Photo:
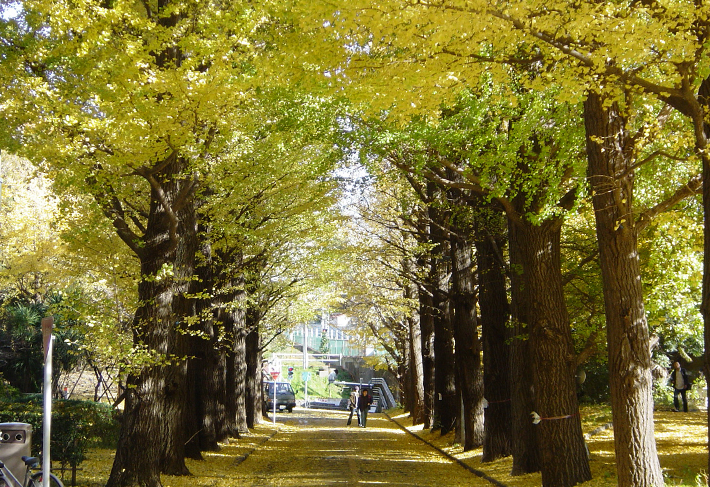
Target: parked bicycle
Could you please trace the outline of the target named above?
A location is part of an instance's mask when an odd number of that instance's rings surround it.
[[[39,468],[40,460],[35,457],[22,456],[21,458],[25,464],[26,468],[23,482],[20,482],[10,469],[5,466],[4,462],[0,461],[0,487],[42,487],[44,474]],[[55,475],[50,473],[50,487],[64,487],[62,482]]]

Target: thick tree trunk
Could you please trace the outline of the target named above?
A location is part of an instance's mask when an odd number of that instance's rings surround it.
[[[467,236],[458,234],[452,237],[451,244],[452,278],[453,290],[451,298],[453,310],[453,322],[455,342],[455,359],[459,380],[459,389],[461,394],[463,411],[461,428],[463,435],[464,452],[483,445],[483,382],[481,362],[481,347],[477,331],[476,298],[474,287],[474,276],[472,266],[472,246]]]
[[[204,451],[215,451],[219,449],[219,442],[226,438],[226,361],[225,350],[220,344],[220,337],[224,326],[216,322],[214,312],[211,308],[215,303],[210,299],[199,300],[198,310],[201,317],[199,323],[201,334],[192,338],[193,348],[193,359],[191,363],[196,382],[197,393],[196,398],[200,430],[198,436],[200,449]],[[198,267],[199,281],[202,285],[203,291],[211,294],[214,284],[214,272],[211,248],[205,244],[202,249],[204,264]]]
[[[167,357],[170,353],[171,337],[175,320],[173,313],[173,299],[176,289],[175,281],[165,275],[158,279],[154,277],[162,274],[165,268],[174,265],[177,242],[171,238],[171,227],[175,223],[169,212],[179,192],[180,183],[170,176],[180,173],[181,158],[171,157],[164,167],[162,197],[168,208],[163,205],[154,187],[151,192],[149,216],[144,237],[144,248],[139,254],[143,279],[138,286],[138,297],[141,304],[135,315],[133,325],[133,345],[144,348],[159,358]],[[112,470],[107,483],[108,487],[125,487],[137,485],[148,487],[160,487],[160,471],[163,445],[174,443],[174,438],[166,438],[162,436],[175,430],[166,431],[162,428],[166,406],[164,372],[161,367],[147,365],[136,375],[128,376],[126,398],[122,425]],[[147,442],[146,438],[161,439]],[[170,386],[180,387],[177,383]]]
[[[226,398],[227,400],[225,408],[226,414],[225,429],[228,437],[239,437],[236,421],[237,415],[237,400],[236,377],[236,369],[235,338],[231,337],[227,340],[231,347],[225,353],[225,361],[226,365],[225,376]]]
[[[407,338],[404,342],[405,347],[400,351],[401,355],[401,359],[398,363],[398,375],[400,391],[400,402],[405,413],[411,413],[414,407],[414,398],[413,387],[414,383],[411,371],[412,356],[411,355],[411,345],[409,341],[410,324],[409,319],[405,319],[404,324],[407,328]]]
[[[154,368],[147,368],[137,376],[128,375],[124,410],[116,453],[110,476],[107,482],[107,487],[127,487],[131,486],[160,487],[160,467],[161,443],[157,441],[146,442],[145,438],[159,438],[161,433],[160,420],[162,409],[162,389],[155,386],[161,381],[158,371]],[[135,445],[143,445],[140,449]]]
[[[242,308],[246,297],[243,278],[236,278],[229,285],[234,290],[230,293],[231,299],[227,304],[227,308],[221,314],[227,335],[230,348],[227,352],[226,388],[227,392],[227,429],[230,436],[239,437],[240,433],[248,431],[246,423],[246,358],[245,335],[245,312]]]
[[[195,404],[195,385],[188,367],[188,360],[191,350],[191,331],[195,325],[190,323],[197,313],[197,303],[193,296],[197,290],[195,286],[196,258],[198,250],[197,217],[193,201],[181,206],[177,214],[179,219],[178,232],[180,238],[176,250],[174,269],[174,277],[176,285],[172,304],[175,323],[170,330],[170,352],[172,359],[169,364],[163,367],[166,399],[163,415],[162,429],[163,447],[161,465],[161,472],[170,475],[190,475],[184,460],[187,455],[187,440],[193,441],[193,456],[200,457],[199,451],[194,444],[199,428]]]
[[[262,423],[262,403],[263,399],[262,395],[261,374],[261,356],[258,317],[252,312],[247,312],[247,326],[249,331],[245,340],[247,365],[246,378],[246,417],[247,427],[251,429],[257,424]]]
[[[531,353],[529,337],[529,288],[525,285],[522,270],[521,242],[515,226],[511,223],[509,227],[509,240],[511,277],[511,326],[510,331],[512,338],[509,351],[510,367],[511,426],[513,463],[511,475],[520,475],[540,471],[540,455],[537,439],[537,430],[531,420],[530,413],[535,410],[535,401],[533,385]]]
[[[200,250],[201,258],[196,270],[198,277],[195,281],[195,295],[208,296],[196,299],[196,313],[199,318],[195,325],[200,332],[191,337],[191,356],[189,363],[190,374],[195,385],[195,412],[198,430],[188,443],[187,458],[202,459],[201,451],[215,451],[219,449],[218,442],[225,438],[220,436],[219,426],[224,424],[225,416],[224,406],[226,401],[223,354],[219,347],[219,329],[214,320],[213,303],[211,295],[214,285],[214,273],[211,244],[202,240]],[[198,231],[201,235],[209,230],[204,226]]]
[[[429,289],[424,288],[419,289],[420,312],[421,349],[423,372],[424,407],[423,414],[423,424],[425,429],[432,429],[434,422],[435,370],[434,351],[434,337],[433,298]]]
[[[704,223],[703,236],[704,234],[704,253],[703,276],[702,294],[701,303],[701,313],[703,317],[704,329],[704,361],[703,372],[707,382],[706,397],[710,397],[710,377],[710,157],[705,150],[703,159],[702,157],[703,191],[702,199],[703,203]],[[707,434],[708,444],[710,444],[710,408],[707,409],[707,420],[708,430]],[[708,471],[710,471],[710,455],[708,455]]]
[[[450,243],[448,234],[444,230],[447,226],[450,215],[440,209],[438,205],[429,204],[427,209],[430,222],[429,235],[429,242],[434,245],[430,262],[429,281],[432,298],[432,314],[434,329],[435,390],[434,405],[434,420],[433,429],[440,429],[443,436],[456,426],[460,410],[460,402],[457,396],[456,383],[456,371],[452,317],[449,296],[449,275],[450,268],[445,259],[450,257]],[[428,183],[427,188],[431,201],[444,198],[443,191],[432,183]]]
[[[198,435],[200,448],[203,451],[216,451],[220,448],[218,443],[226,437],[224,426],[226,419],[226,382],[225,355],[217,340],[219,331],[213,326],[202,326],[206,338],[198,337],[193,338],[194,357],[192,364],[196,378],[198,412],[201,428]]]
[[[196,380],[197,395],[196,396],[198,416],[201,427],[198,435],[200,448],[204,451],[216,451],[220,448],[218,443],[228,436],[226,427],[227,417],[226,406],[227,402],[226,387],[226,352],[220,341],[223,325],[215,323],[211,312],[200,321],[202,334],[192,338],[194,359],[191,362]]]
[[[232,417],[233,424],[230,429],[231,434],[236,437],[240,437],[240,434],[248,432],[246,417],[246,345],[245,341],[246,333],[246,295],[244,278],[241,276],[233,280],[233,299],[228,305],[227,322],[230,333],[232,349],[231,354],[231,374],[228,378],[230,382],[227,387],[232,389],[229,399],[233,406]]]
[[[247,367],[246,344],[246,336],[245,321],[242,319],[241,327],[237,329],[236,334],[234,353],[235,357],[235,384],[234,384],[236,396],[236,416],[235,420],[236,430],[238,434],[248,433],[247,416],[246,411],[247,407],[246,403],[247,395]],[[244,313],[240,313],[243,317]]]
[[[418,314],[408,320],[409,332],[410,358],[410,366],[407,371],[411,379],[411,404],[410,414],[413,424],[420,424],[424,422],[425,411],[424,384],[424,371],[423,369],[421,331]]]
[[[459,416],[460,406],[457,396],[456,385],[456,369],[454,347],[454,339],[451,321],[450,304],[447,299],[439,302],[435,308],[438,312],[434,315],[434,326],[435,330],[434,341],[436,374],[435,375],[436,388],[435,393],[435,422],[432,428],[441,430],[441,434],[445,435],[455,427]]]
[[[636,232],[632,215],[633,193],[633,174],[630,157],[632,149],[624,119],[616,105],[605,107],[599,94],[590,93],[584,105],[589,173],[595,211],[605,305],[611,394],[618,482],[619,486],[650,487],[664,484],[657,454],[654,433],[651,366],[649,343],[649,333],[644,310]]]
[[[440,429],[443,436],[454,428],[459,416],[460,404],[457,398],[456,383],[456,370],[454,346],[454,340],[450,302],[448,296],[448,268],[442,258],[433,259],[432,272],[434,286],[433,293],[434,354],[435,366],[435,376],[434,429]],[[447,253],[448,242],[440,239],[441,244],[440,248],[443,255]]]
[[[704,361],[703,372],[706,378],[710,377],[710,153],[708,149],[708,141],[710,137],[710,123],[708,123],[708,113],[710,113],[710,77],[706,77],[702,82],[699,88],[697,98],[698,103],[697,112],[691,115],[694,127],[696,153],[700,158],[702,165],[703,190],[702,194],[703,214],[704,225],[703,229],[704,243],[703,254],[704,256],[702,294],[700,306],[700,310],[703,317],[704,329]],[[710,407],[707,412],[708,440],[710,442]],[[707,393],[710,398],[710,380],[707,380]],[[710,472],[710,454],[708,460],[708,469]],[[699,32],[704,31],[700,28]]]
[[[174,362],[162,368],[161,378],[165,385],[165,401],[161,416],[162,417],[161,428],[162,449],[161,456],[161,473],[169,475],[191,475],[185,464],[186,451],[185,446],[188,438],[186,434],[189,427],[191,432],[197,432],[192,428],[195,422],[190,382],[188,379],[186,353],[189,349],[186,336],[173,330],[172,341],[176,342],[172,352]]]
[[[503,264],[495,251],[503,248],[503,238],[495,240],[479,232],[476,243],[479,283],[479,300],[481,332],[483,344],[484,390],[488,405],[485,410],[484,435],[482,462],[489,462],[512,454],[511,423],[511,400],[509,362],[509,346],[507,342],[509,335],[506,325],[509,317],[509,309]]]
[[[424,387],[423,382],[424,378],[421,348],[421,332],[418,312],[413,312],[411,316],[406,319],[406,323],[408,335],[404,345],[407,349],[406,354],[407,359],[403,374],[406,385],[405,398],[407,410],[414,424],[422,424],[424,416]],[[413,281],[408,281],[403,290],[405,299],[413,300],[418,298],[418,287]],[[405,276],[411,276],[414,272],[414,261],[405,258],[402,265]]]
[[[591,474],[582,432],[577,399],[575,378],[576,364],[570,325],[564,298],[560,259],[561,220],[551,219],[536,225],[522,220],[516,227],[516,237],[522,264],[523,284],[527,289],[528,307],[529,346],[532,353],[533,384],[535,389],[535,410],[542,419],[537,428],[543,486],[566,487],[590,480]]]

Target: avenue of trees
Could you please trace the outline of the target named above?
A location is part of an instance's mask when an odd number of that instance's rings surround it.
[[[160,486],[160,474],[189,475],[185,462],[261,421],[261,352],[270,340],[332,302],[357,318],[362,334],[378,340],[400,381],[405,405],[416,422],[445,433],[455,430],[466,450],[483,446],[483,462],[513,455],[513,474],[541,471],[543,486],[573,486],[591,478],[579,415],[581,373],[596,381],[594,398],[611,400],[619,486],[663,486],[653,432],[654,380],[673,357],[708,375],[710,328],[710,161],[707,148],[708,122],[710,7],[689,2],[448,1],[256,2],[153,0],[0,0],[0,169],[4,184],[0,226],[3,308],[8,314],[25,305],[64,316],[87,357],[121,369],[125,407],[109,487]],[[40,176],[32,177],[17,156],[30,160]],[[52,189],[27,190],[38,181]]]

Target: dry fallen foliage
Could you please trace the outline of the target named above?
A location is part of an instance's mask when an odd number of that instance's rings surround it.
[[[678,486],[697,487],[706,485],[708,456],[707,439],[707,413],[698,411],[686,413],[681,413],[666,411],[655,411],[655,434],[659,456],[667,486]],[[609,427],[611,420],[611,412],[607,406],[586,406],[581,409],[582,425],[590,455],[590,463],[593,479],[581,485],[585,487],[617,487],[614,451],[613,429]],[[454,432],[443,437],[435,432],[423,431],[421,425],[406,428],[475,469],[480,471],[511,487],[529,487],[542,485],[539,473],[513,477],[509,475],[512,464],[512,458],[507,458],[484,464],[480,462],[481,448],[463,453],[463,447],[454,443]],[[406,422],[409,417],[397,411],[390,411],[397,422]]]
[[[321,444],[308,445],[309,433],[325,428],[315,418],[331,421],[327,433],[368,440],[368,451],[376,456],[378,432],[396,438],[397,443],[408,442],[411,435],[396,434],[397,427],[381,415],[371,415],[366,429],[340,427],[340,418],[344,417],[344,412],[324,411],[308,411],[308,420],[298,420],[298,411],[275,426],[270,423],[259,425],[249,434],[224,444],[219,452],[205,452],[203,461],[188,461],[188,466],[194,477],[163,476],[163,487],[180,487],[256,485],[299,485],[298,474],[303,473],[302,480],[311,479],[309,485],[319,485],[312,480],[322,478],[322,485],[329,484],[332,478],[325,475],[315,476],[326,460],[338,456],[341,446],[332,447]],[[666,411],[656,411],[655,418],[657,446],[667,485],[694,487],[706,485],[707,447],[707,415],[703,412],[677,413]],[[406,426],[408,430],[470,466],[511,487],[540,486],[540,474],[512,477],[508,474],[513,461],[508,458],[485,464],[480,463],[481,449],[463,453],[462,447],[454,443],[453,433],[442,437],[438,432],[423,431],[421,425],[411,427],[408,415],[393,409],[388,414],[398,423]],[[610,487],[617,486],[613,450],[613,429],[602,427],[611,420],[607,407],[585,407],[581,412],[584,433],[596,432],[587,438],[593,480],[582,485],[586,487]],[[91,450],[77,477],[79,487],[103,487],[108,477],[113,461],[113,452],[108,450]],[[441,469],[441,485],[454,485],[450,469],[443,470],[446,460],[433,453],[418,452],[410,465],[427,464],[424,468]],[[275,482],[273,459],[281,455],[291,459],[289,471]],[[379,462],[377,474],[384,480],[383,468],[402,469],[402,459],[398,452],[397,461]],[[484,481],[476,482],[474,477],[459,467],[458,480],[467,479],[469,485],[492,485]],[[247,465],[252,470],[259,470],[258,475],[245,475]],[[431,485],[421,477],[422,484],[413,479],[411,485]],[[338,427],[332,427],[332,418],[338,418]],[[313,461],[307,461],[309,452],[314,452]],[[239,467],[248,456],[249,462]],[[341,455],[353,454],[343,451]],[[361,451],[356,454],[366,457]],[[361,465],[358,475],[363,472]]]

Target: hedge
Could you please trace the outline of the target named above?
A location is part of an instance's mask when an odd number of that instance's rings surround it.
[[[115,411],[108,405],[91,401],[67,400],[55,400],[52,405],[51,460],[61,462],[62,469],[71,466],[73,473],[84,459],[87,449],[91,447],[115,447],[118,438],[119,426],[115,416]],[[41,395],[33,394],[10,400],[0,400],[0,423],[27,423],[32,425],[32,456],[38,456],[42,449],[43,435],[43,403]]]

